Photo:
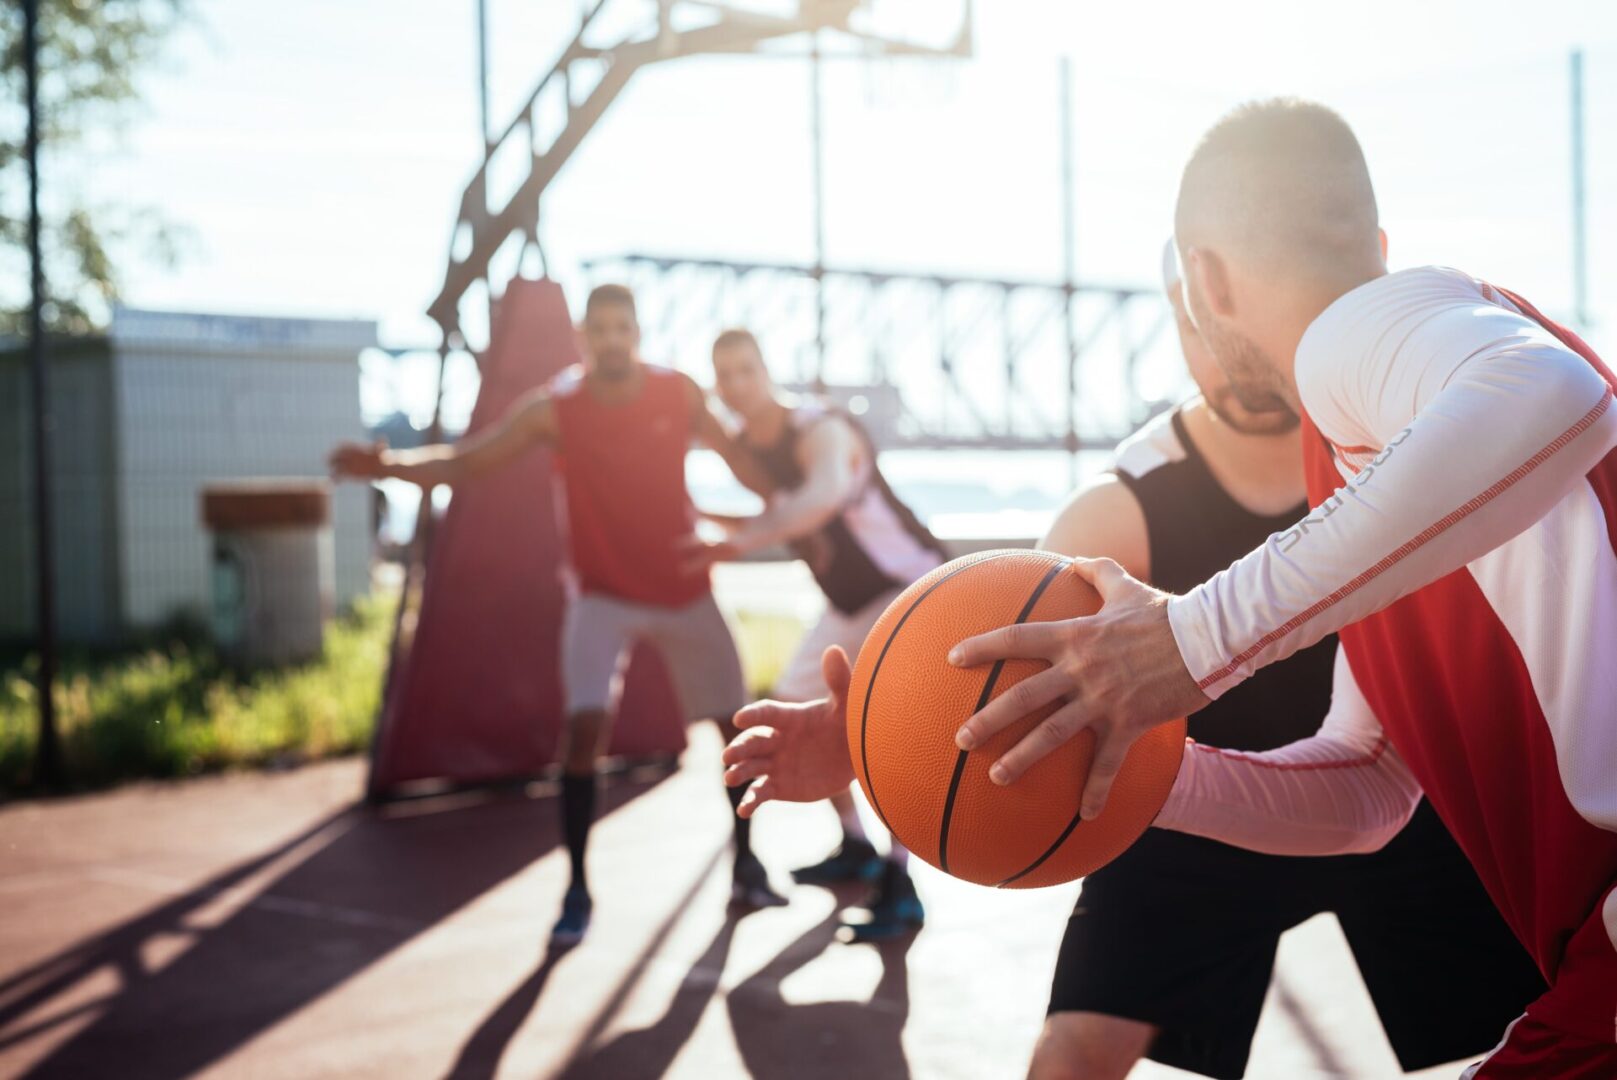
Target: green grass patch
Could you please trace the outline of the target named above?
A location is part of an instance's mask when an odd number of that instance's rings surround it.
[[[747,687],[754,697],[765,697],[780,677],[806,631],[802,621],[789,615],[743,609],[734,613],[736,637]]]
[[[148,647],[112,654],[75,653],[64,658],[55,693],[64,772],[72,789],[96,788],[132,779],[185,777],[234,768],[289,764],[360,751],[369,744],[378,708],[397,597],[374,595],[360,599],[350,613],[328,625],[322,658],[303,665],[243,674],[228,666],[196,631],[182,631]],[[0,660],[0,797],[34,791],[37,736],[36,684],[37,656]],[[748,688],[763,697],[778,678],[806,628],[796,619],[776,613],[737,612],[736,627]]]
[[[327,626],[323,656],[312,663],[241,675],[195,636],[179,637],[155,646],[113,655],[78,654],[65,657],[55,694],[64,770],[74,788],[94,787],[139,777],[179,777],[236,767],[289,763],[353,752],[367,746],[377,713],[396,597],[369,596],[357,602],[351,612]],[[36,684],[37,656],[0,668],[0,793],[9,794],[32,789],[37,737]]]

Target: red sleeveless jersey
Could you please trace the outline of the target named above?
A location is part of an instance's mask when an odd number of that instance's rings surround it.
[[[638,603],[666,607],[682,607],[709,593],[707,572],[692,574],[681,571],[681,545],[694,534],[695,514],[685,483],[685,458],[692,437],[691,407],[683,379],[673,370],[642,364],[643,380],[639,393],[627,403],[604,405],[590,393],[580,370],[567,371],[555,382],[552,398],[560,436],[556,462],[565,486],[571,561],[583,591]]]
[[[1572,805],[1558,768],[1555,733],[1523,656],[1535,643],[1514,637],[1467,567],[1460,568],[1339,632],[1354,677],[1382,726],[1471,862],[1504,917],[1555,988],[1529,1010],[1563,1030],[1612,1041],[1617,987],[1617,956],[1602,920],[1602,907],[1617,882],[1617,835],[1593,825]],[[1329,443],[1307,416],[1303,416],[1303,449],[1310,505],[1317,507],[1344,485]],[[1586,476],[1606,517],[1607,542],[1617,548],[1617,451],[1611,452]],[[1536,321],[1617,386],[1611,372],[1575,334],[1547,319],[1517,296],[1497,289],[1523,314]],[[1523,587],[1554,590],[1558,581],[1548,575]]]

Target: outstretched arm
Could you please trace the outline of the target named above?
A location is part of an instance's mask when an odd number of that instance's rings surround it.
[[[1331,706],[1318,734],[1268,752],[1248,753],[1217,749],[1187,742],[1180,773],[1155,825],[1262,852],[1284,855],[1322,855],[1372,852],[1382,847],[1404,827],[1422,795],[1418,784],[1389,742],[1357,685],[1343,652],[1338,648]]]
[[[748,817],[762,804],[772,800],[812,802],[845,789],[854,777],[846,733],[846,694],[851,675],[849,659],[841,649],[833,647],[822,657],[822,671],[832,697],[804,704],[761,701],[742,710],[735,721],[743,733],[724,750],[726,784],[751,784],[738,812]],[[1115,477],[1104,479],[1078,493],[1045,539],[1044,547],[1059,551],[1095,551],[1127,558],[1133,567],[1143,570],[1146,546],[1143,517],[1132,494]]]
[[[409,450],[388,450],[383,443],[364,444],[346,443],[339,445],[328,458],[333,477],[363,479],[398,478],[426,487],[449,484],[499,468],[535,443],[556,441],[557,431],[553,405],[546,391],[540,388],[519,399],[494,427],[454,443]]]
[[[1559,503],[1617,443],[1617,410],[1612,409],[1612,390],[1590,364],[1511,311],[1474,305],[1429,316],[1399,349],[1379,352],[1360,365],[1299,365],[1299,384],[1322,431],[1349,448],[1342,451],[1357,473],[1294,528],[1276,536],[1208,582],[1167,605],[1171,625],[1188,669],[1208,696],[1216,696],[1254,672],[1487,554],[1529,529]]]
[[[798,449],[799,461],[805,473],[805,481],[801,486],[772,500],[767,510],[751,519],[730,536],[729,542],[742,554],[813,533],[827,523],[854,496],[857,480],[854,467],[855,458],[861,451],[857,438],[846,422],[832,416],[806,430]]]
[[[1012,658],[1043,659],[1066,676],[1046,683],[1049,696],[1031,707],[1066,696],[1067,702],[1002,758],[989,775],[1006,784],[1082,729],[1093,730],[1098,748],[1084,797],[1085,813],[1100,811],[1112,777],[1134,739],[1153,726],[1197,710],[1241,679],[1485,554],[1531,528],[1617,445],[1617,417],[1612,390],[1594,368],[1517,314],[1473,303],[1403,322],[1416,328],[1402,344],[1374,355],[1375,363],[1320,365],[1326,385],[1309,384],[1299,349],[1298,384],[1320,428],[1345,444],[1360,471],[1306,519],[1181,598],[1150,589],[1105,562],[1076,561],[1073,568],[1100,590],[1105,606],[1095,615],[1062,623],[1017,625],[981,635],[958,646],[956,662],[970,667]],[[978,714],[960,732],[961,748],[973,748],[1001,729]]]
[[[1402,828],[1420,798],[1419,788],[1384,736],[1339,651],[1332,705],[1318,735],[1266,753],[1242,753],[1186,742],[1180,772],[1168,800],[1154,825],[1275,854],[1317,855],[1378,850]],[[1040,546],[1063,555],[1111,558],[1133,577],[1149,581],[1149,537],[1138,501],[1119,479],[1108,475],[1080,491],[1058,517]]]
[[[774,486],[766,471],[739,444],[708,406],[706,394],[694,380],[682,375],[691,409],[693,433],[699,442],[718,453],[740,483],[761,497],[768,497]]]

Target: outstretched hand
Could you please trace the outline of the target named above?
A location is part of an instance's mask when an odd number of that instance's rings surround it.
[[[379,439],[370,443],[342,442],[328,455],[328,468],[333,479],[377,479],[383,476],[383,455],[387,448],[386,440]]]
[[[1043,659],[1050,667],[1023,680],[968,719],[956,736],[960,749],[974,749],[1012,723],[1058,700],[1064,703],[991,766],[990,777],[996,784],[1011,784],[1039,760],[1086,728],[1095,734],[1095,750],[1081,803],[1081,817],[1089,821],[1102,811],[1114,779],[1135,739],[1154,726],[1190,714],[1209,703],[1184,665],[1168,619],[1166,594],[1134,579],[1111,559],[1073,559],[1072,570],[1098,590],[1103,606],[1091,616],[1056,622],[1014,624],[961,642],[950,654],[951,663],[968,668],[1011,658]]]
[[[680,541],[678,553],[681,572],[690,576],[706,573],[715,563],[737,560],[741,553],[731,541],[708,541],[695,534]]]
[[[731,787],[751,783],[737,810],[742,817],[749,817],[767,801],[814,802],[844,790],[854,778],[846,734],[846,700],[851,674],[849,658],[841,648],[832,646],[822,656],[822,673],[832,696],[804,704],[761,701],[742,709],[734,723],[742,732],[724,749],[725,783]]]

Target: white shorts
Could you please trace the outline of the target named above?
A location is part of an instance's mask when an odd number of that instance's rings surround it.
[[[708,718],[729,720],[747,701],[739,657],[732,637],[711,593],[682,608],[667,608],[631,602],[588,592],[570,600],[563,632],[562,655],[567,713],[607,710],[616,704],[634,643],[645,642],[655,646],[664,660],[687,721]]]
[[[809,701],[826,696],[828,692],[821,673],[821,658],[826,649],[833,645],[840,645],[847,653],[851,662],[856,660],[861,646],[876,622],[903,589],[896,586],[851,615],[829,608],[803,638],[772,690],[771,697],[784,701]]]

